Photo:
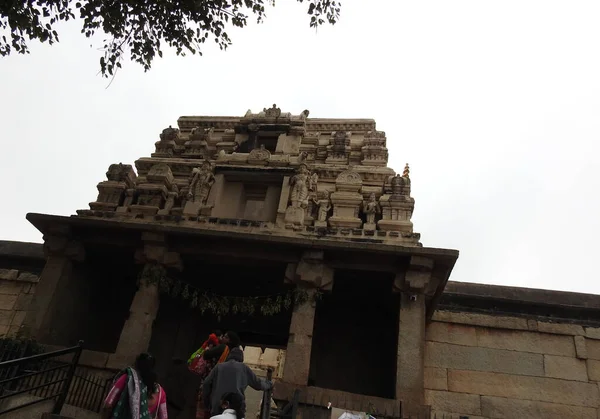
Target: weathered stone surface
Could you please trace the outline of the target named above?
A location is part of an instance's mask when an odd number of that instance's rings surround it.
[[[477,341],[476,328],[474,327],[442,322],[432,322],[427,326],[426,335],[426,340],[431,341],[448,343],[471,346],[477,346]]]
[[[18,296],[16,295],[6,295],[0,294],[0,310],[13,310]]]
[[[8,326],[11,325],[14,315],[14,311],[12,310],[0,310],[0,325],[4,325]]]
[[[441,390],[448,390],[447,381],[447,369],[442,368],[428,367],[424,367],[424,389]]]
[[[433,316],[433,320],[437,321],[455,323],[504,329],[529,330],[527,320],[522,318],[489,315],[473,313],[454,312],[444,311],[436,311]]]
[[[587,354],[590,359],[600,360],[600,340],[588,339],[586,342],[586,350]]]
[[[543,401],[552,403],[559,400],[564,404],[597,408],[600,404],[599,390],[596,384],[547,378],[476,371],[470,371],[448,370],[448,387],[450,391],[490,396],[511,398],[525,400]]]
[[[17,280],[19,281],[35,283],[39,282],[39,276],[28,272],[21,272],[18,277]]]
[[[548,355],[544,355],[544,365],[545,375],[548,377],[587,382],[588,378],[587,370],[585,361],[576,358]]]
[[[588,359],[586,362],[587,367],[587,371],[589,380],[593,381],[597,381],[600,382],[600,361]]]
[[[396,398],[402,400],[405,406],[413,411],[423,404],[424,351],[425,333],[425,305],[424,298],[411,299],[409,293],[402,292],[401,297],[401,307],[399,316],[398,353],[396,371]]]
[[[592,419],[596,419],[596,409],[589,407],[574,406],[536,401],[519,400],[497,397],[481,396],[481,413],[484,417],[510,419],[563,419],[567,418]]]
[[[575,356],[575,349],[573,339],[568,336],[561,336],[532,332],[479,328],[477,330],[477,342],[478,346],[484,347],[545,354],[568,356]]]
[[[471,394],[455,393],[453,392],[443,391],[425,390],[425,404],[430,405],[433,410],[437,410],[454,413],[454,414],[475,415],[481,415],[480,396]]]
[[[432,367],[466,370],[500,372],[504,373],[521,375],[544,376],[543,355],[513,351],[474,347],[463,346],[432,342],[427,342],[425,353],[425,365]]]
[[[600,340],[600,328],[589,327],[585,327],[587,328],[584,328],[585,332],[585,335],[587,338]]]
[[[578,325],[570,324],[550,323],[544,322],[538,322],[538,329],[540,332],[557,334],[572,335],[583,335],[585,334],[582,326]]]
[[[582,336],[574,336],[574,340],[576,352],[576,357],[580,359],[586,359],[588,358],[587,353],[586,338]]]
[[[2,294],[17,295],[23,291],[24,284],[14,281],[0,281],[0,294]]]
[[[0,280],[8,280],[12,281],[17,280],[18,276],[18,270],[10,269],[0,269]]]
[[[13,307],[16,310],[28,310],[30,306],[33,299],[33,294],[20,294],[16,300],[16,301]]]
[[[27,313],[26,311],[24,311],[18,310],[14,312],[14,316],[11,323],[11,326],[14,326],[21,327],[23,323]]]

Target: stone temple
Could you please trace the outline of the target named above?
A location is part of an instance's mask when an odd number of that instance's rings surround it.
[[[591,295],[448,282],[459,251],[424,247],[411,221],[414,205],[408,164],[399,174],[389,167],[385,133],[370,119],[339,119],[309,118],[309,112],[285,113],[275,106],[256,113],[249,111],[242,117],[180,117],[177,128],[164,128],[150,157],[139,158],[134,165],[112,164],[99,184],[97,199],[71,217],[31,214],[26,217],[43,235],[44,245],[0,241],[0,332],[30,336],[51,347],[69,346],[81,339],[86,343],[81,365],[99,373],[114,371],[129,364],[137,353],[150,350],[158,359],[160,379],[166,380],[179,360],[185,360],[215,328],[238,331],[245,346],[246,361],[257,368],[269,364],[277,371],[276,401],[289,400],[296,388],[312,397],[314,405],[344,399],[346,406],[368,404],[373,412],[395,412],[392,416],[449,414],[469,418],[596,418],[600,404],[600,298]],[[181,402],[193,411],[193,394]]]

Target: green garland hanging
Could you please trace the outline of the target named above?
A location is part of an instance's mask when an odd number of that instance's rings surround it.
[[[283,293],[261,296],[224,296],[198,289],[182,281],[168,277],[164,266],[156,264],[146,264],[139,276],[138,284],[157,284],[160,292],[188,302],[192,308],[197,308],[201,313],[210,312],[219,317],[230,314],[254,315],[258,313],[265,316],[274,315],[289,310],[293,307],[305,303],[310,297],[308,292],[304,289],[297,288]],[[320,293],[315,293],[315,299],[320,298]]]

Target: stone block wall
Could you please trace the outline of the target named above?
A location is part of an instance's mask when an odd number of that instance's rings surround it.
[[[0,269],[0,337],[5,336],[14,336],[18,334],[21,329],[26,314],[30,306],[36,286],[39,281],[38,275],[29,272],[21,271],[14,269]]]
[[[427,329],[425,348],[425,403],[432,406],[432,414],[449,414],[453,417],[467,416],[471,419],[528,418],[560,419],[569,418],[600,418],[600,328],[586,327],[575,324],[550,323],[532,319],[460,312],[437,311]]]

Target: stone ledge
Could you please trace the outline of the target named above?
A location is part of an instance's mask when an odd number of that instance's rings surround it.
[[[387,412],[386,416],[392,416],[397,417],[402,405],[401,401],[357,394],[342,391],[306,386],[300,386],[282,381],[277,381],[274,392],[273,399],[291,401],[294,391],[298,388],[301,392],[300,402],[310,404],[326,407],[330,401],[333,407],[355,411],[365,411],[369,408],[369,404],[375,408],[380,415],[385,412]]]
[[[39,283],[39,276],[35,274],[27,272],[21,272],[15,269],[0,269],[0,280],[9,281],[14,281],[32,283]]]

